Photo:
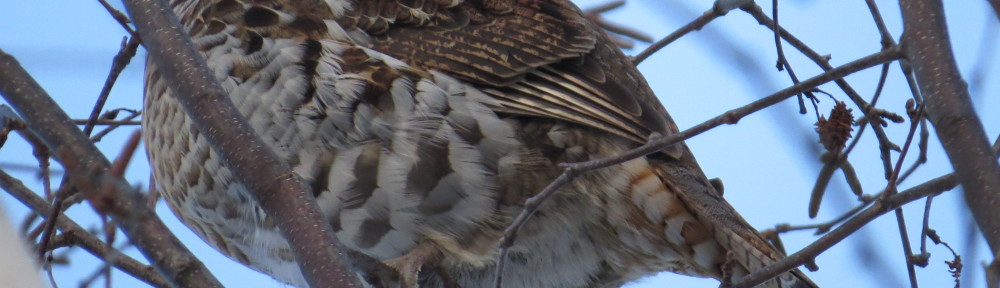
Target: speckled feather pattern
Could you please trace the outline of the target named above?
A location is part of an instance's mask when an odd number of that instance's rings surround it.
[[[673,133],[678,130],[630,62],[566,0],[282,0],[260,1],[216,0],[171,0],[171,4],[235,104],[268,145],[309,183],[318,203],[343,245],[382,261],[398,259],[420,247],[429,247],[442,256],[420,272],[420,287],[489,287],[492,282],[499,234],[522,209],[523,202],[559,175],[558,163],[593,159],[618,153],[640,144],[648,135]],[[781,257],[716,194],[683,143],[665,151],[582,176],[547,201],[519,235],[512,250],[504,287],[613,287],[661,271],[720,279],[728,250],[736,259],[735,278]],[[144,133],[158,188],[176,215],[198,235],[231,258],[294,286],[305,286],[292,253],[275,226],[210,147],[151,64],[147,68]],[[795,284],[798,271],[781,279]],[[767,287],[792,287],[772,280]]]

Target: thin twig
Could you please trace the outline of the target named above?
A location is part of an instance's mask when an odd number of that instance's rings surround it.
[[[112,88],[116,82],[121,73],[135,55],[139,44],[138,38],[134,37],[130,39],[123,38],[119,52],[114,56],[111,70],[106,78],[103,88],[97,99],[86,124],[83,129],[84,133],[89,136],[93,130],[95,123],[109,96]]]
[[[952,189],[959,184],[956,174],[948,174],[931,180],[876,202],[870,207],[859,213],[845,223],[799,251],[748,275],[739,283],[728,288],[748,288],[763,282],[796,267],[812,261],[815,257],[841,241],[880,216],[888,212],[915,200],[930,196],[935,196]],[[990,151],[997,153],[1000,149],[1000,137],[999,135]],[[997,270],[995,276],[1000,276],[1000,270]]]
[[[874,0],[865,0],[866,4],[873,18],[875,24],[880,34],[882,46],[883,48],[897,45],[895,41],[892,37],[888,29],[877,5]],[[921,118],[921,123],[920,142],[918,143],[919,153],[917,160],[900,176],[898,182],[902,182],[921,165],[927,161],[927,151],[928,131],[925,118]],[[923,101],[918,89],[915,78],[906,60],[900,61],[900,67],[903,74],[907,81],[912,97],[919,106]],[[871,104],[874,106],[877,99],[873,99]],[[880,92],[881,86],[876,92],[876,96]],[[888,71],[884,70],[883,75]]]
[[[110,224],[107,217],[103,217],[101,225],[102,225],[105,231],[105,236],[106,242],[111,244],[115,243],[116,235],[116,230],[114,225]],[[105,262],[100,270],[104,276],[105,280],[105,288],[112,288],[112,271],[111,267],[108,263],[110,259],[104,259],[104,263]],[[116,257],[121,255],[121,253],[111,254],[110,258],[111,257]]]
[[[775,27],[773,21],[764,13],[760,7],[755,4],[741,9],[748,13],[760,24],[777,31],[785,41],[794,47],[819,66],[826,72],[834,67],[829,62],[829,58],[821,55],[813,50],[789,32],[779,27]],[[892,165],[889,150],[899,151],[899,147],[893,143],[889,139],[881,125],[876,121],[873,120],[868,123],[873,129],[880,144],[881,157],[886,178],[889,177],[892,171]],[[842,79],[838,79],[834,81],[845,93],[860,109],[863,114],[869,119],[876,119],[874,106],[866,102],[846,80]]]
[[[898,180],[906,154],[908,152],[921,118],[923,107],[912,107],[912,105],[908,105],[907,109],[910,116],[911,125],[902,150],[893,169],[893,173],[888,182],[887,186],[882,194],[880,198],[888,197],[894,194],[897,190]],[[912,249],[907,231],[904,214],[902,208],[896,208],[894,212],[896,218],[907,267],[910,284],[912,288],[917,288],[918,284],[912,255]],[[912,100],[909,104],[913,103]]]
[[[138,36],[135,31],[129,24],[131,22],[125,14],[111,6],[106,0],[97,0],[122,27],[124,29],[133,37],[137,37]]]
[[[522,211],[505,230],[499,241],[499,256],[495,271],[494,288],[502,288],[503,276],[509,252],[509,248],[513,245],[517,232],[524,226],[540,205],[560,188],[570,183],[581,174],[581,171],[567,167],[562,174],[554,180],[540,192],[534,196],[526,200],[524,207]]]
[[[95,282],[100,279],[104,276],[106,285],[106,288],[111,288],[107,287],[110,283],[111,279],[106,273],[106,269],[110,269],[110,265],[106,262],[105,262],[97,269],[92,272],[86,277],[81,280],[79,286],[81,288],[86,288],[91,286]]]
[[[787,71],[793,85],[798,83],[799,80],[787,59],[784,52],[780,34],[780,29],[778,13],[779,9],[778,0],[772,0],[772,12],[773,24],[776,29],[772,29],[773,33],[777,56],[776,67],[779,71]],[[819,117],[816,97],[810,91],[803,92],[813,105],[817,120]],[[799,108],[799,114],[807,114],[807,109],[804,102],[803,94],[798,94],[797,97]]]
[[[890,63],[882,65],[882,69],[880,73],[879,79],[874,93],[873,94],[871,102],[870,100],[870,105],[875,106],[880,98],[881,95],[887,81],[889,71],[890,67]],[[879,121],[881,120],[880,116],[873,119],[868,119],[871,121]]]
[[[934,196],[926,197],[923,217],[922,226],[920,240],[920,254],[916,255],[912,255],[914,264],[922,267],[926,267],[929,263],[930,254],[927,250],[927,245],[928,233],[931,229],[929,224],[930,222],[930,214]]]
[[[833,227],[849,218],[865,208],[871,203],[874,202],[874,197],[866,195],[860,197],[862,203],[844,213],[840,216],[826,222],[813,224],[801,225],[778,224],[773,230],[776,233],[782,233],[801,230],[808,230],[815,229],[815,235],[820,235],[829,232]]]
[[[74,194],[74,190],[75,188],[70,185],[62,185],[54,192],[53,196],[44,198],[54,206],[53,211],[48,217],[41,217],[41,222],[32,230],[25,234],[27,239],[35,239],[44,236],[43,233],[51,233],[50,226],[54,223],[48,220],[51,219],[58,219],[55,216],[60,214],[73,204],[65,200],[66,195]],[[39,246],[43,246],[44,241],[39,239]],[[62,196],[57,198],[55,195]],[[58,198],[64,198],[62,199],[56,199]]]
[[[583,162],[565,164],[576,169],[598,169],[622,163],[629,160],[659,151],[673,144],[702,133],[723,124],[734,124],[747,115],[758,111],[780,102],[806,90],[812,89],[827,82],[834,81],[852,73],[863,70],[883,63],[893,61],[900,58],[899,49],[890,49],[866,56],[801,82],[739,108],[731,110],[681,132],[667,136],[656,137],[640,147],[630,150],[609,159],[599,159]]]
[[[654,41],[650,36],[638,30],[611,22],[605,19],[602,14],[621,7],[625,4],[625,0],[610,1],[601,5],[583,10],[584,17],[602,29],[615,34],[608,34],[621,48],[630,49],[635,45],[631,40],[618,36],[620,35],[646,43]]]
[[[661,49],[680,38],[689,33],[700,29],[715,19],[726,14],[732,9],[726,10],[716,2],[712,9],[707,10],[700,16],[694,20],[673,32],[662,39],[652,44],[644,50],[632,58],[633,62],[636,66]]]
[[[90,136],[91,141],[96,142],[101,141],[103,137],[118,128],[126,124],[111,122],[108,126],[103,129],[91,137]],[[139,122],[139,121],[132,120],[142,115],[142,111],[129,111],[132,113],[121,120],[116,122],[128,123]]]
[[[869,9],[870,15],[872,15],[874,23],[876,27],[879,32],[882,46],[884,48],[895,46],[896,44],[891,34],[888,30],[887,26],[874,0],[865,0],[866,4]]]
[[[748,288],[756,285],[812,260],[818,255],[841,241],[869,223],[876,218],[905,204],[928,196],[940,194],[957,186],[956,176],[949,174],[934,179],[904,191],[881,201],[876,201],[874,204],[829,233],[818,239],[811,244],[797,252],[752,273],[743,278],[739,283],[735,283],[731,288]]]
[[[137,120],[118,120],[102,119],[98,119],[92,123],[96,125],[108,125],[131,126],[136,126],[141,125],[141,121]],[[74,119],[73,122],[77,125],[86,125],[89,120],[85,119]]]
[[[24,119],[28,126],[52,151],[56,151],[57,158],[67,170],[67,175],[88,199],[92,207],[111,216],[136,246],[158,269],[179,286],[190,287],[222,287],[219,283],[193,254],[185,248],[153,211],[146,208],[141,200],[142,196],[123,179],[108,176],[106,172],[111,164],[79,129],[73,125],[70,119],[13,57],[0,50],[0,93]]]
[[[103,259],[110,259],[106,256],[115,253],[119,253],[115,248],[91,235],[85,230],[68,217],[60,217],[55,220],[56,226],[62,233],[60,238],[65,238],[96,257]],[[28,207],[37,215],[50,215],[54,209],[43,199],[29,189],[20,181],[0,169],[0,187]],[[141,263],[129,257],[122,257],[113,258],[110,264],[124,272],[155,287],[173,287],[152,267]]]
[[[57,194],[53,202],[53,208],[51,212],[39,226],[44,228],[39,231],[42,231],[41,237],[38,244],[38,253],[39,259],[46,259],[45,255],[50,249],[48,246],[56,226],[56,222],[62,214],[60,210],[62,209],[63,199],[64,198]]]
[[[921,118],[920,125],[920,130],[918,146],[918,155],[917,160],[914,161],[908,169],[901,174],[899,178],[898,183],[902,183],[914,172],[920,167],[927,162],[928,158],[927,155],[928,151],[929,131],[927,127],[927,123],[924,118]]]
[[[507,260],[508,249],[513,243],[515,237],[521,227],[525,225],[535,211],[527,207],[536,207],[553,193],[582,173],[619,164],[629,160],[660,151],[674,144],[724,124],[735,124],[743,117],[778,103],[806,90],[812,89],[819,85],[871,67],[895,60],[900,57],[900,49],[888,49],[859,59],[821,74],[739,108],[731,110],[686,130],[666,136],[658,136],[650,139],[646,144],[619,154],[603,158],[582,162],[560,164],[564,169],[563,173],[539,193],[527,200],[526,207],[505,230],[500,242],[497,269],[495,276],[494,287],[501,288],[502,280],[502,270]]]

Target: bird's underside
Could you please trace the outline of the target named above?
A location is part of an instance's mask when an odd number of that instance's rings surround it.
[[[397,269],[404,285],[427,287],[492,287],[499,234],[522,209],[523,202],[559,175],[558,163],[601,158],[638,146],[650,135],[675,133],[678,129],[629,60],[567,0],[288,0],[266,1],[209,0],[169,1],[233,101],[265,141],[307,181],[340,240],[350,248]],[[706,179],[687,147],[680,143],[662,152],[583,175],[546,202],[518,235],[505,270],[505,287],[615,287],[662,270],[731,282],[782,257],[725,202]],[[223,164],[180,107],[153,65],[148,65],[144,123],[148,152],[161,193],[181,220],[206,241],[230,257],[291,285],[306,286],[291,252],[274,224]],[[812,283],[796,270],[764,284],[768,287],[812,287]]]

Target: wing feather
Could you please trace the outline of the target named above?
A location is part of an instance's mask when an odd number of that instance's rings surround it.
[[[354,7],[358,11],[378,11],[380,17],[388,19],[389,27],[378,26],[366,30],[371,36],[371,48],[426,69],[441,71],[472,83],[497,98],[500,106],[492,108],[497,112],[557,119],[602,130],[643,144],[651,133],[666,135],[677,131],[676,126],[631,63],[606,63],[602,58],[627,59],[614,44],[583,16],[582,12],[567,0],[470,0],[460,1],[367,0],[353,2],[354,6],[364,5],[377,8]],[[440,15],[468,15],[469,21],[459,26],[436,26],[435,21],[414,21],[406,16],[414,13],[424,15],[430,19],[445,17]],[[409,14],[390,11],[389,6],[410,10]],[[665,152],[675,157],[680,155],[674,148]],[[612,76],[604,71],[622,71]],[[403,18],[389,18],[397,13]]]
[[[496,97],[498,105],[491,108],[502,113],[557,119],[602,130],[642,144],[652,134],[668,135],[677,131],[675,124],[657,100],[643,78],[612,41],[584,17],[583,13],[567,0],[217,0],[199,2],[182,15],[191,24],[190,31],[211,30],[216,22],[242,23],[230,34],[244,40],[247,51],[253,51],[255,40],[262,37],[299,38],[316,38],[333,37],[343,41],[351,41],[427,70],[435,70],[461,79]],[[664,152],[674,157],[680,157],[680,151],[676,146]],[[217,43],[203,43],[201,49],[209,49]],[[327,21],[335,21],[337,25],[330,26]]]

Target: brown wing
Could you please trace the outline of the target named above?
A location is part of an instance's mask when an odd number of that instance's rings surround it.
[[[353,2],[347,29],[357,27],[372,35],[370,45],[374,49],[415,65],[444,72],[474,84],[498,99],[501,106],[495,108],[498,112],[559,119],[603,130],[642,143],[653,132],[665,135],[676,132],[677,128],[626,56],[568,0],[442,0],[366,0]]]

